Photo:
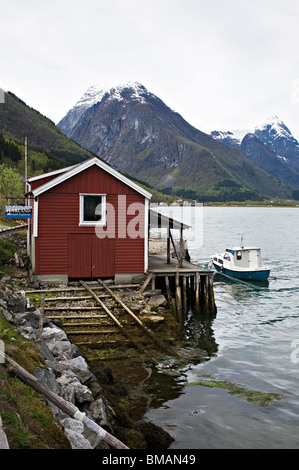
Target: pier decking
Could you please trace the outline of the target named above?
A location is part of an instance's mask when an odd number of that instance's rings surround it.
[[[183,266],[179,268],[178,262],[176,258],[170,258],[170,262],[168,264],[166,255],[149,255],[149,265],[148,272],[152,272],[158,275],[165,272],[169,275],[175,274],[178,269],[180,273],[185,275],[200,271],[207,274],[209,273],[213,273],[213,271],[204,269],[197,265],[187,261],[183,260]]]

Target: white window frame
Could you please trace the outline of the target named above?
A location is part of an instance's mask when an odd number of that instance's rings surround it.
[[[89,227],[102,226],[106,226],[106,194],[83,193],[80,193],[79,196],[79,208],[80,206],[79,215],[79,226],[85,226],[83,227],[91,226]],[[84,221],[84,197],[87,196],[101,196],[102,198],[102,220],[100,221]]]

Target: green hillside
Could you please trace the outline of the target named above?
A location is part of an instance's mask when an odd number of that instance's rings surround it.
[[[93,154],[67,138],[53,122],[32,108],[31,108],[13,94],[9,92],[5,94],[5,103],[0,105],[0,163],[15,167],[22,176],[25,172],[24,155],[24,148],[25,136],[28,140],[28,176],[34,176],[46,172],[62,168],[82,161],[93,156]]]
[[[8,92],[5,96],[5,103],[0,104],[0,185],[2,181],[2,170],[8,168],[15,171],[23,180],[25,175],[25,136],[28,140],[27,147],[27,160],[28,166],[27,170],[28,178],[75,164],[95,156],[93,153],[85,149],[65,136],[61,130],[49,119],[37,111],[27,105],[12,93]],[[144,182],[138,181],[143,187],[153,194],[152,202],[164,201],[169,203],[173,202],[174,198],[163,194],[157,191],[153,188],[149,188]],[[2,184],[0,195],[5,197],[5,202],[8,196],[20,195],[20,186],[10,184],[7,191]],[[11,171],[8,175],[9,177],[14,176]],[[7,173],[4,175],[7,180]],[[10,190],[13,186],[14,191]]]

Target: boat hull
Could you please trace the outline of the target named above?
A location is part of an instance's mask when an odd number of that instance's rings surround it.
[[[218,273],[233,277],[241,280],[258,281],[263,281],[267,280],[270,274],[270,270],[266,270],[244,271],[237,271],[218,266],[217,264],[213,263],[214,267]]]

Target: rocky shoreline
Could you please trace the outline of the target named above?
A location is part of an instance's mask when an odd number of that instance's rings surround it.
[[[99,370],[100,381],[90,369],[82,353],[78,347],[70,342],[65,331],[44,316],[41,329],[40,310],[33,307],[28,307],[27,297],[18,295],[6,284],[1,284],[0,314],[11,324],[18,333],[28,340],[37,344],[40,354],[45,362],[43,366],[34,368],[33,375],[42,383],[55,393],[76,406],[90,418],[112,435],[119,434],[118,439],[129,439],[125,446],[134,441],[137,448],[167,448],[173,440],[166,432],[152,424],[145,422],[135,423],[122,407],[118,409],[110,405],[103,393],[102,381],[105,385],[109,384],[110,389],[114,387],[113,394],[117,394],[122,385],[114,382],[111,370],[107,369]],[[48,405],[51,409],[53,414],[63,427],[65,434],[71,445],[72,449],[108,449],[108,445],[103,441],[98,442],[84,427],[82,423],[69,417],[48,401]],[[127,393],[121,390],[122,395]]]
[[[31,305],[25,295],[16,294],[16,290],[23,283],[25,289],[28,285],[28,270],[16,265],[18,274],[17,278],[5,275],[0,282],[0,316],[10,323],[17,333],[27,340],[36,344],[43,363],[42,367],[35,367],[32,374],[42,383],[55,393],[76,406],[97,424],[131,448],[149,449],[167,449],[173,440],[171,436],[160,428],[148,422],[142,421],[135,422],[128,408],[120,403],[129,395],[125,385],[115,378],[110,368],[103,365],[97,366],[93,372],[79,347],[70,342],[66,333],[56,320],[49,320],[44,315],[41,325],[41,313],[39,309]],[[103,441],[97,442],[84,428],[82,423],[64,414],[53,404],[47,402],[55,418],[59,421],[72,449],[108,449],[108,445]],[[154,240],[153,245],[155,251],[163,252],[166,246],[164,240]],[[14,258],[13,263],[22,258],[24,250],[19,250],[20,256]],[[160,310],[160,306],[152,305],[153,310]],[[18,243],[23,242],[18,234]],[[147,303],[155,301],[149,297]]]

